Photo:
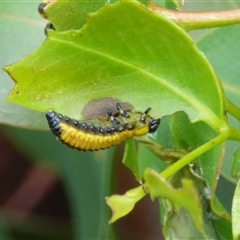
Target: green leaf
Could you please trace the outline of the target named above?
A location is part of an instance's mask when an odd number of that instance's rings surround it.
[[[2,34],[0,34],[1,50],[0,67],[10,63],[21,59],[39,46],[45,37],[43,32],[44,22],[38,15],[36,7],[38,3],[33,1],[29,2],[23,1],[18,1],[14,2],[10,1],[0,1],[0,27]],[[46,121],[42,113],[36,112],[5,101],[10,90],[15,86],[9,77],[4,71],[0,71],[0,122],[5,124],[31,128],[46,128],[47,126]]]
[[[151,168],[157,171],[158,172],[160,172],[167,168],[168,166],[170,166],[160,159],[155,155],[147,148],[142,144],[139,145],[138,154],[138,158],[140,173],[141,177],[144,178],[144,173],[147,168]]]
[[[203,12],[204,11],[213,11],[231,9],[240,7],[240,4],[238,0],[233,0],[219,1],[213,0],[203,1],[193,0],[191,1],[185,1],[184,7],[184,11],[190,11],[194,12],[199,11]]]
[[[180,10],[180,5],[178,1],[179,0],[165,0],[165,7],[169,9]]]
[[[216,136],[216,133],[204,123],[200,122],[193,124],[190,123],[188,117],[183,113],[178,113],[171,117],[171,130],[175,144],[176,147],[182,149],[189,149],[190,151],[197,148],[202,144],[212,139]],[[216,199],[215,201],[215,193],[220,173],[223,157],[224,145],[221,145],[214,148],[199,157],[197,164],[200,164],[197,168],[202,177],[204,178],[210,191],[211,196],[212,210],[218,214],[222,216],[228,216],[228,213],[226,211]]]
[[[91,1],[87,0],[83,1],[60,1],[56,1],[46,5],[44,8],[44,12],[45,12],[48,19],[53,25],[57,32],[58,31],[64,31],[74,29],[79,29],[83,27],[83,26],[86,22],[87,18],[87,14],[95,12],[103,6],[106,2],[105,0],[101,0]]]
[[[232,224],[231,220],[226,219],[222,218],[213,218],[212,221],[214,225],[214,227],[218,235],[218,237],[220,240],[233,239],[232,232]]]
[[[161,175],[152,170],[146,170],[146,175],[150,173],[150,182],[146,180],[146,185],[152,184],[149,190],[152,197],[153,193],[155,197],[162,196],[161,212],[163,221],[163,231],[166,239],[218,239],[217,232],[218,232],[215,228],[216,223],[221,223],[225,228],[227,225],[221,221],[226,219],[217,219],[216,222],[212,220],[210,216],[209,207],[209,201],[207,191],[204,180],[193,172],[193,169],[186,167],[173,176],[170,180],[171,184],[162,178]],[[223,238],[230,235],[221,230],[223,234],[220,239],[225,239]]]
[[[203,239],[207,240],[212,239],[218,239],[218,237],[214,231],[213,225],[212,224],[210,220],[205,217],[204,220],[204,233],[198,231],[192,218],[188,211],[184,208],[182,208],[178,214],[173,214],[173,215],[169,217],[164,227],[163,232],[166,240],[167,239],[199,239],[203,240]]]
[[[199,48],[204,52],[211,63],[216,72],[223,83],[223,87],[227,97],[234,103],[237,104],[239,103],[240,91],[240,80],[239,82],[240,74],[239,62],[240,56],[240,51],[239,53],[240,45],[239,39],[240,37],[240,25],[235,25],[230,27],[223,27],[212,31],[201,39],[198,43]],[[231,181],[236,183],[237,179],[232,179],[232,165],[233,153],[236,152],[239,147],[239,142],[228,141],[226,145],[225,159],[223,163],[222,172],[227,179]],[[239,128],[239,120],[234,118],[230,114],[228,117],[229,124],[234,127]]]
[[[136,145],[134,139],[130,139],[126,141],[124,153],[123,160],[122,159],[123,164],[129,168],[131,170],[135,177],[137,181],[141,182],[142,180],[140,175],[138,159],[136,148]]]
[[[193,181],[189,179],[182,179],[182,188],[178,189],[174,189],[166,179],[162,178],[160,174],[155,171],[151,169],[146,169],[145,173],[145,177],[146,185],[149,190],[152,199],[158,197],[166,198],[171,201],[178,213],[183,206],[189,213],[193,219],[199,231],[203,232],[202,208],[201,202],[197,193],[194,187]],[[191,199],[191,201],[188,200]]]
[[[141,199],[146,195],[146,193],[143,188],[143,186],[139,186],[139,187],[132,189],[127,192],[123,195],[113,195],[107,198],[106,199],[107,204],[109,205],[112,211],[112,217],[109,222],[109,223],[113,223],[114,222],[120,218],[126,215],[130,212],[131,212],[137,202]]]
[[[148,135],[140,137],[135,137],[138,144],[137,148],[138,166],[141,178],[144,178],[144,173],[147,168],[150,168],[160,172],[164,170],[171,165],[169,163],[177,160],[183,156],[183,153],[173,149],[173,145],[168,145],[171,141],[171,133],[169,127],[169,120],[170,116],[166,116],[161,119],[161,125],[157,131],[152,135]],[[165,145],[160,145],[163,143]],[[186,153],[186,151],[183,152]]]
[[[152,115],[168,115],[180,110],[185,111],[193,121],[204,120],[215,129],[225,124],[223,116],[224,108],[224,101],[221,88],[217,78],[208,62],[186,33],[176,25],[162,17],[152,12],[138,2],[118,2],[120,3],[106,5],[97,12],[89,17],[87,25],[80,31],[49,32],[49,36],[40,49],[20,62],[4,68],[17,83],[8,100],[39,111],[55,110],[79,119],[83,108],[90,100],[114,96],[122,101],[126,101],[134,105],[136,109],[144,109],[151,103]]]
[[[238,184],[237,184],[233,199],[232,208],[232,224],[233,238],[234,240],[238,240],[240,237],[240,220],[239,222],[240,214],[240,181],[238,181]]]
[[[234,157],[232,165],[232,176],[234,177],[238,177],[240,174],[240,149],[239,147],[235,153],[234,152]]]
[[[48,4],[44,7],[44,11],[48,19],[53,25],[56,31],[64,31],[74,29],[79,29],[83,27],[87,20],[88,14],[93,13],[100,9],[103,5],[107,3],[108,4],[116,2],[118,0],[107,0],[109,1],[101,0],[91,1],[87,0],[81,1],[60,1],[58,0],[51,3],[52,4]],[[144,4],[148,5],[148,0],[139,0]]]

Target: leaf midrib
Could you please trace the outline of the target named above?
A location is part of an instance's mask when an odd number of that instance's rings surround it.
[[[206,121],[207,123],[215,128],[217,124],[218,125],[223,125],[224,121],[223,121],[219,118],[217,116],[211,109],[207,107],[199,101],[198,102],[195,98],[189,97],[193,95],[192,94],[188,92],[184,92],[175,87],[167,81],[162,78],[158,77],[157,75],[153,74],[148,71],[137,66],[129,63],[113,56],[99,51],[92,48],[86,47],[82,45],[76,44],[72,42],[53,37],[52,36],[48,38],[62,44],[74,47],[83,51],[91,53],[98,55],[107,59],[126,66],[135,70],[142,73],[144,75],[150,77],[156,81],[163,86],[167,87],[170,90],[189,105],[198,110],[199,114],[199,119],[195,119],[197,121],[201,119],[202,120]],[[207,118],[205,116],[211,116]]]

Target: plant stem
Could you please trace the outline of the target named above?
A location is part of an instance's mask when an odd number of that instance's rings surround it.
[[[226,108],[227,112],[228,112],[234,117],[240,121],[240,108],[238,107],[228,99],[226,97]]]
[[[229,136],[231,131],[228,128],[228,130],[221,132],[221,134],[194,150],[185,156],[183,157],[171,166],[162,172],[161,173],[162,176],[167,179],[168,178],[172,176],[182,168],[201,155],[212,148],[224,142]]]
[[[226,26],[234,24],[240,23],[240,9],[227,10],[221,11],[199,12],[178,12],[180,11],[166,9],[152,2],[151,2],[148,7],[155,12],[160,14],[166,17],[182,27],[183,28],[188,31],[192,30],[217,27]]]
[[[229,131],[230,134],[228,139],[230,140],[239,141],[240,141],[240,130],[238,129],[237,129],[231,127],[230,126]]]
[[[171,163],[177,161],[187,154],[188,152],[185,150],[167,149],[163,148],[160,144],[150,139],[145,135],[144,136],[136,137],[134,138],[141,142],[148,148],[159,158],[167,163]]]

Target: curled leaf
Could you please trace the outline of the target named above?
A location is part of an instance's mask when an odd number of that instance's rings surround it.
[[[120,218],[126,215],[130,212],[131,212],[137,202],[145,196],[146,194],[142,185],[138,187],[130,190],[123,195],[113,195],[109,197],[105,198],[107,203],[110,207],[112,211],[112,217],[109,222],[109,223],[113,223],[114,222]]]
[[[178,189],[174,189],[168,181],[155,171],[151,169],[145,169],[145,177],[146,185],[152,198],[160,197],[165,198],[171,201],[178,213],[182,207],[188,210],[194,221],[199,231],[203,233],[202,205],[197,192],[194,187],[194,182],[190,179],[182,179],[182,188]]]

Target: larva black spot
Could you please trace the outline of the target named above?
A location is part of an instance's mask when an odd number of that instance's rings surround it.
[[[77,120],[73,119],[73,122],[75,126],[79,126],[77,125],[79,124]]]
[[[90,128],[93,132],[97,132],[97,127],[96,127],[93,125],[91,125]]]
[[[153,119],[150,124],[149,127],[149,132],[151,133],[155,132],[158,128],[160,123],[159,120],[160,119],[154,119],[156,120]]]
[[[86,123],[82,123],[82,127],[85,131],[86,130],[88,129],[88,125]]]
[[[107,127],[106,130],[107,133],[112,133],[113,132],[111,128],[109,127]]]
[[[144,135],[148,133],[152,133],[156,131],[160,124],[160,119],[154,119],[147,114],[151,108],[148,108],[143,112],[123,111],[119,103],[117,103],[115,107],[119,110],[114,116],[110,110],[107,111],[108,115],[108,121],[100,121],[100,125],[95,125],[91,122],[87,121],[88,122],[79,121],[70,118],[57,113],[53,111],[49,111],[46,115],[47,120],[52,133],[56,136],[59,141],[72,148],[85,151],[96,151],[101,149],[105,149],[118,144],[122,142],[131,137]]]
[[[105,134],[105,131],[102,127],[98,127],[98,132],[103,134],[104,132]]]

